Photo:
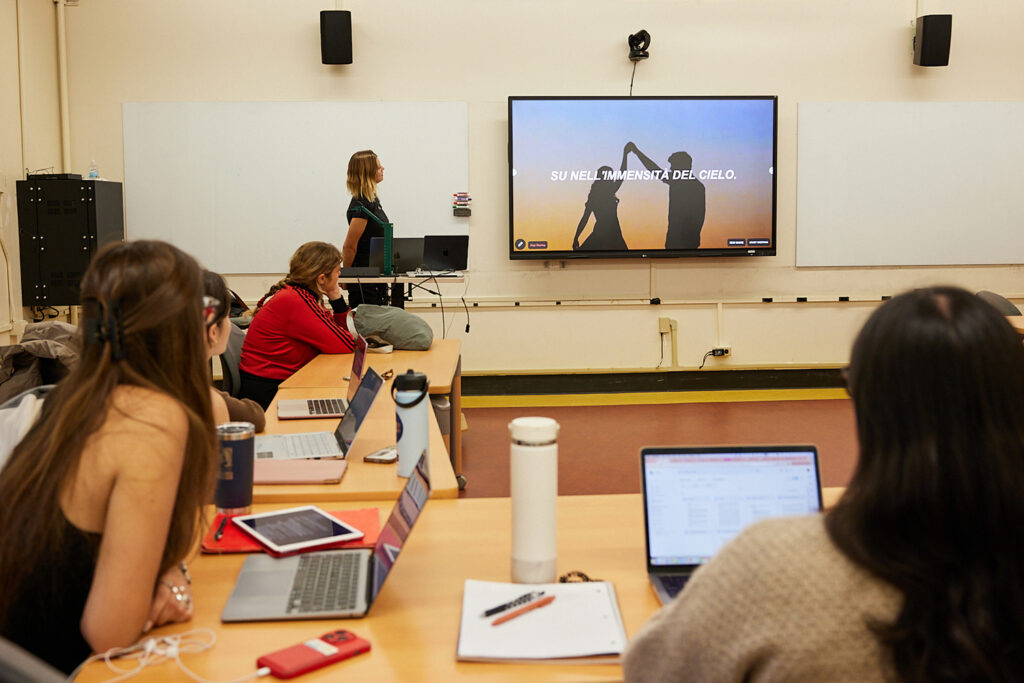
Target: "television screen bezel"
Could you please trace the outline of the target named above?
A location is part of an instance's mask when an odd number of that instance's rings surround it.
[[[778,95],[708,95],[648,96],[551,96],[510,96],[508,98],[508,145],[507,149],[509,202],[508,247],[510,260],[622,259],[717,257],[752,257],[777,255],[777,218],[778,196],[777,188],[778,124]],[[695,249],[671,249],[612,251],[595,250],[589,251],[536,251],[515,249],[514,223],[513,164],[513,102],[526,100],[674,100],[771,100],[773,105],[772,142],[772,186],[771,237],[770,246],[762,247]]]

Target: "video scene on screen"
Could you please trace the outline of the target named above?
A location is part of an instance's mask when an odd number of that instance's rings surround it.
[[[775,99],[767,98],[714,98],[510,99],[511,247],[512,255],[569,254],[574,256],[715,250],[762,250],[773,246],[774,216]]]

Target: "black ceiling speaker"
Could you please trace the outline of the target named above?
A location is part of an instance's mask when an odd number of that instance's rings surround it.
[[[949,62],[949,55],[951,35],[951,24],[952,16],[947,14],[917,16],[916,31],[914,42],[914,64],[922,66],[947,66]]]
[[[351,64],[353,60],[351,12],[344,10],[322,10],[320,15],[321,55],[323,64]]]
[[[651,40],[650,34],[645,30],[641,30],[636,33],[628,36],[629,56],[630,61],[635,62],[649,58],[649,54],[647,50],[650,44]]]

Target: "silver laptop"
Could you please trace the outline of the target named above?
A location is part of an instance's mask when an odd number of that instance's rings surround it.
[[[368,367],[343,417],[333,432],[314,432],[287,434],[260,434],[255,437],[255,460],[270,459],[319,458],[323,457],[345,458],[364,420],[381,388],[383,380],[372,368]]]
[[[401,551],[429,496],[430,482],[427,461],[424,453],[406,484],[381,531],[374,548],[310,552],[283,558],[275,558],[265,554],[256,554],[246,559],[221,617],[224,622],[362,617],[368,612]]]
[[[643,492],[648,573],[653,587],[663,604],[670,602],[697,568],[708,561],[725,544],[751,523],[763,518],[812,514],[821,510],[821,492],[817,452],[814,446],[787,445],[783,446],[750,446],[645,448],[641,450],[641,473]]]
[[[348,396],[343,398],[307,399],[295,399],[279,400],[277,404],[278,419],[297,419],[342,417],[354,395],[361,379],[367,350],[367,341],[360,335],[356,335],[351,371],[348,380]]]

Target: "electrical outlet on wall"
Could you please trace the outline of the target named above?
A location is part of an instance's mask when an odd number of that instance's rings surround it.
[[[727,356],[731,354],[731,346],[724,346],[720,345],[713,348],[711,354],[714,357],[723,357]]]

